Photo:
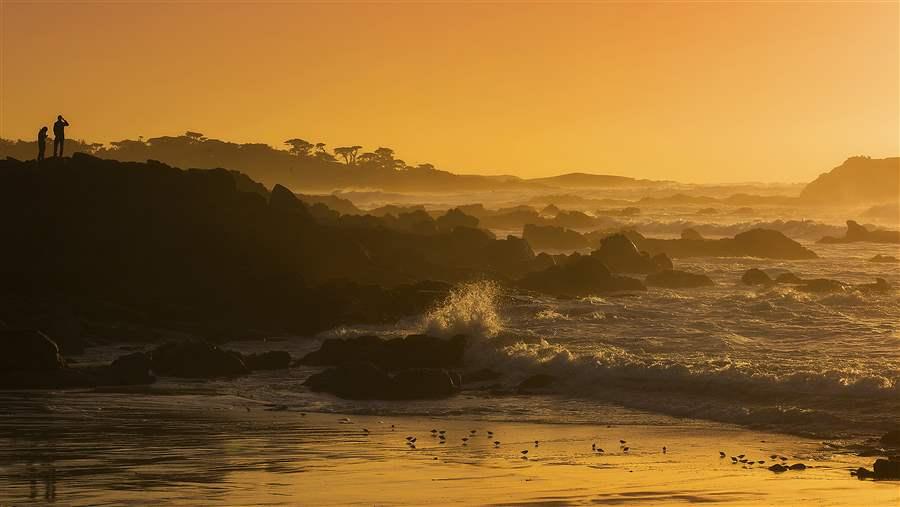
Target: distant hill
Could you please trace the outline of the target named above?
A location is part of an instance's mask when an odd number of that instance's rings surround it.
[[[646,180],[640,180],[633,178],[621,176],[594,174],[576,172],[550,177],[532,178],[525,181],[563,188],[604,188],[624,186],[654,186],[667,184],[669,182]]]
[[[859,156],[849,158],[841,165],[822,175],[805,187],[800,196],[801,201],[813,204],[853,204],[895,202],[900,200],[900,157],[878,159]]]

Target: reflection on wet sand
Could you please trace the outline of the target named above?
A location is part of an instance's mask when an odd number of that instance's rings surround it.
[[[228,396],[162,395],[134,397],[128,394],[81,392],[20,393],[0,393],[0,404],[11,409],[0,415],[0,504],[116,505],[142,503],[246,505],[344,504],[596,504],[607,505],[712,502],[746,504],[783,499],[841,505],[862,502],[873,505],[897,499],[896,484],[853,481],[847,473],[867,460],[824,450],[819,442],[691,421],[669,426],[508,423],[447,418],[356,416],[271,411],[251,400]],[[720,449],[761,459],[775,452],[808,465],[808,470],[776,476],[761,465],[735,464],[719,456]],[[592,449],[592,442],[607,449],[602,455]],[[630,450],[625,451],[619,440],[626,440]]]

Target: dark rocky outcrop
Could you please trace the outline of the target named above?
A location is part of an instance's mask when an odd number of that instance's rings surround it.
[[[557,226],[547,225],[526,224],[523,229],[523,238],[534,248],[545,250],[575,250],[585,248],[589,246],[588,240],[581,234],[576,231]]]
[[[857,242],[890,243],[900,243],[900,231],[876,230],[872,231],[852,220],[846,221],[847,229],[844,237],[840,238],[826,236],[817,241],[817,243],[828,244],[837,244]]]
[[[667,270],[648,275],[645,280],[645,285],[653,287],[676,288],[694,288],[715,285],[713,281],[707,276],[703,274],[698,274],[675,270]]]
[[[410,335],[406,337],[385,340],[376,336],[364,336],[346,339],[329,339],[324,341],[319,349],[308,354],[299,361],[303,364],[322,366],[333,366],[351,363],[369,362],[384,370],[396,370],[410,368],[457,368],[462,366],[466,343],[466,338],[460,335],[449,339],[444,339],[423,335]]]
[[[836,205],[857,205],[864,202],[885,202],[897,200],[897,190],[900,186],[900,158],[896,157],[879,159],[860,156],[847,159],[843,164],[820,176],[805,187],[800,196],[801,201],[812,204],[835,206]]]
[[[290,367],[292,360],[290,353],[286,351],[267,351],[267,352],[248,354],[243,354],[240,356],[247,368],[252,371],[263,370],[271,370],[284,369]]]
[[[885,292],[891,290],[891,287],[884,278],[876,278],[875,283],[854,285],[831,279],[804,279],[790,272],[780,274],[774,280],[763,271],[757,268],[751,268],[743,274],[741,281],[746,285],[760,285],[764,286],[781,285],[790,285],[796,290],[818,293],[839,292],[854,290],[865,292]]]
[[[751,268],[743,274],[741,280],[744,285],[770,285],[774,283],[771,277],[763,271],[757,268]]]
[[[555,265],[542,271],[532,273],[527,275],[518,282],[518,286],[524,289],[560,296],[582,296],[607,292],[642,290],[647,289],[640,280],[618,275],[613,275],[600,258],[594,255],[586,256],[574,254],[563,263]]]
[[[891,460],[882,458],[876,460],[873,466],[874,474],[874,479],[889,480],[900,480],[900,460]]]
[[[714,257],[752,257],[796,260],[817,258],[816,254],[778,231],[763,229],[753,229],[728,238],[715,240],[703,239],[658,239],[639,237],[632,238],[638,248],[651,254],[664,253],[673,258],[709,256]]]
[[[599,248],[590,254],[600,259],[613,273],[653,273],[665,269],[672,269],[672,263],[664,253],[651,257],[648,253],[639,251],[632,240],[623,234],[614,234],[603,239]]]
[[[401,370],[392,375],[370,362],[347,362],[313,375],[305,381],[305,385],[313,391],[330,393],[342,398],[351,399],[384,399],[391,400],[440,398],[450,396],[459,391],[459,376],[445,369],[435,368],[410,368]]]
[[[224,350],[213,344],[204,341],[192,340],[180,342],[168,342],[154,349],[151,354],[153,371],[160,375],[187,378],[202,378],[231,377],[246,374],[249,370],[238,354]]]
[[[705,239],[698,231],[692,228],[686,228],[681,233],[681,239],[686,240],[701,240]]]
[[[517,388],[519,393],[525,393],[549,389],[558,381],[557,377],[547,374],[536,374],[527,378],[520,382]]]
[[[896,429],[886,432],[880,439],[881,444],[885,446],[892,447],[900,448],[900,429]]]
[[[1,330],[0,335],[0,389],[43,389],[78,388],[100,386],[145,384],[152,383],[155,379],[150,373],[149,359],[143,354],[138,353],[120,357],[107,366],[69,367],[60,355],[57,344],[41,332],[32,330]]]

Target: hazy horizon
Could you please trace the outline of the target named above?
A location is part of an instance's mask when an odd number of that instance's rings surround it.
[[[128,3],[33,4],[4,2],[0,8],[2,31],[0,82],[0,137],[31,139],[60,112],[71,122],[70,138],[103,141],[181,133],[187,128],[214,138],[277,145],[294,136],[333,147],[348,143],[392,147],[408,164],[429,163],[453,173],[542,177],[577,172],[696,183],[807,182],[855,154],[880,158],[900,155],[900,5],[893,3],[789,5],[635,4],[527,4],[512,9],[503,4],[244,4],[203,2],[184,5]],[[73,36],[87,19],[102,22],[105,36],[88,38]],[[56,48],[62,38],[67,49],[58,58]]]

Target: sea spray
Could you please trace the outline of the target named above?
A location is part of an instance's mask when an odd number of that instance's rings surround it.
[[[448,337],[461,334],[476,338],[487,338],[495,336],[502,330],[502,321],[499,311],[500,289],[493,281],[477,281],[463,284],[451,290],[447,298],[423,317],[423,329],[426,334],[439,337]]]

